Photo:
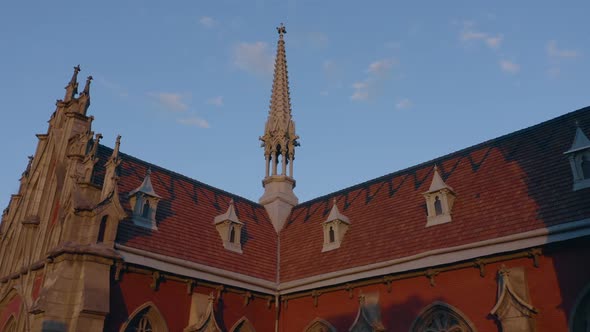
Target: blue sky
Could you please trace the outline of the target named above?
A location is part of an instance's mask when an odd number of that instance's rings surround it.
[[[0,180],[0,206],[4,207],[18,188],[18,180],[36,146],[35,133],[44,133],[56,99],[62,98],[74,65],[81,64],[81,78],[93,74],[91,115],[95,116],[93,130],[104,134],[103,144],[113,146],[117,134],[123,135],[121,151],[256,201],[261,196],[264,161],[258,138],[262,134],[268,110],[278,23],[284,22],[288,30],[286,41],[293,113],[301,143],[295,161],[296,195],[303,201],[404,168],[590,105],[590,46],[588,42],[590,2],[584,1],[431,1],[400,2],[396,1],[153,1],[71,1],[3,2],[0,6],[0,93],[3,102],[0,126],[0,148],[3,158]]]

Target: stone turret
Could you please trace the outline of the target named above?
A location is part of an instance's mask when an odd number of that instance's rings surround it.
[[[284,37],[286,30],[282,23],[277,29],[279,36],[275,63],[273,83],[269,114],[265,127],[264,135],[260,137],[264,149],[265,165],[265,177],[263,181],[264,193],[259,202],[265,207],[277,233],[282,229],[287,218],[291,211],[292,207],[299,203],[293,191],[295,184],[293,176],[293,163],[295,156],[295,147],[299,145],[295,129],[295,122],[292,120]]]

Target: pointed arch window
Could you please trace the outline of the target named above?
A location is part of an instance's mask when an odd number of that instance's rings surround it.
[[[476,332],[476,330],[471,322],[457,309],[443,302],[436,302],[423,309],[412,325],[410,332]]]
[[[236,322],[230,331],[233,332],[255,332],[255,330],[253,326],[247,318],[244,317],[242,318]]]
[[[317,318],[308,324],[308,325],[304,330],[304,332],[335,332],[336,330],[331,324],[324,320],[319,318]]]
[[[334,230],[332,226],[330,226],[329,233],[329,242],[332,243],[335,241],[335,235]]]
[[[435,196],[434,206],[435,210],[435,215],[437,216],[442,215],[443,211],[442,208],[442,204],[440,199],[439,196]]]
[[[142,217],[145,218],[149,218],[150,210],[150,206],[149,201],[146,200],[143,206],[142,213]]]
[[[236,237],[235,229],[234,225],[230,225],[230,234],[229,239],[230,243],[235,243],[235,235]]]
[[[163,317],[157,308],[150,302],[148,302],[137,309],[134,314],[132,314],[130,319],[123,326],[120,331],[123,332],[168,332],[168,328]]]

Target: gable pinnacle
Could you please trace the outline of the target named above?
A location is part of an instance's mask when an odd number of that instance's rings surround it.
[[[81,70],[80,65],[78,65],[74,67],[74,72],[71,79],[68,84],[65,88],[66,89],[66,93],[64,98],[64,102],[67,102],[71,100],[78,92],[77,87],[78,89],[78,85],[77,78],[78,74]]]

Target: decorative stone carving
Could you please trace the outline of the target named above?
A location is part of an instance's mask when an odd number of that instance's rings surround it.
[[[432,226],[449,222],[452,220],[451,216],[452,208],[455,198],[454,190],[444,182],[438,171],[437,165],[434,168],[434,173],[432,181],[428,191],[423,194],[426,200],[427,208],[427,222],[426,227]]]
[[[445,303],[437,301],[423,309],[413,323],[409,332],[475,332],[476,330],[471,322],[457,309],[452,306]]]
[[[241,242],[241,232],[243,224],[244,223],[240,222],[235,211],[234,203],[233,199],[229,202],[228,210],[224,214],[217,216],[214,220],[214,224],[222,240],[224,248],[235,252],[242,253]]]
[[[205,294],[193,294],[191,301],[191,309],[189,321],[189,326],[184,329],[184,332],[222,332],[216,319],[214,309],[215,297],[212,292],[207,298]]]
[[[154,190],[151,180],[151,169],[148,169],[145,177],[141,185],[137,188],[129,193],[129,201],[133,211],[132,219],[134,224],[138,226],[154,230],[157,230],[156,215],[158,203],[161,198]]]
[[[340,213],[336,203],[336,199],[334,197],[333,205],[329,215],[327,219],[323,224],[324,240],[322,252],[333,250],[339,248],[344,238],[344,236],[348,229],[350,222],[348,218]]]
[[[530,332],[535,331],[534,320],[534,315],[538,312],[530,303],[530,299],[527,286],[524,268],[520,267],[512,268],[507,268],[503,265],[498,272],[498,294],[497,303],[491,311],[491,314],[497,317],[501,324],[503,332]]]
[[[564,152],[568,157],[572,171],[573,179],[573,189],[574,191],[590,187],[590,141],[579,126],[579,123],[577,125],[575,136],[572,145],[568,151]]]
[[[386,330],[381,321],[381,312],[379,302],[379,293],[374,293],[370,294],[359,295],[359,308],[354,322],[349,330],[351,332],[381,332]]]

